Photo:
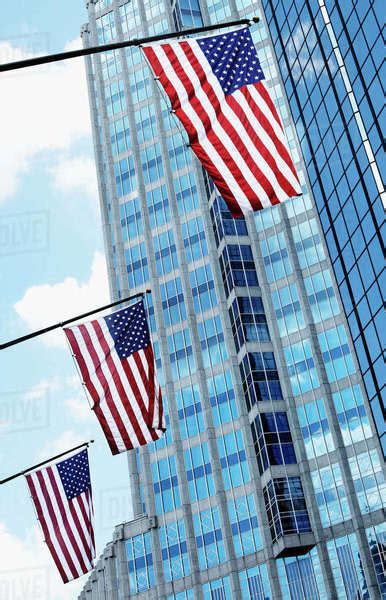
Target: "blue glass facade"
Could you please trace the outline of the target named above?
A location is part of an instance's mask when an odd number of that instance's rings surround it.
[[[386,456],[385,409],[385,373],[382,353],[385,346],[385,321],[383,312],[384,266],[382,230],[384,220],[385,194],[383,186],[383,155],[382,114],[384,96],[381,82],[383,61],[382,10],[380,2],[367,2],[320,0],[293,1],[263,0],[263,5],[292,114],[342,300],[383,450]]]
[[[261,22],[251,30],[272,97],[277,105],[302,185],[303,196],[246,218],[234,219],[186,145],[186,139],[137,48],[96,55],[86,60],[103,222],[112,293],[116,299],[148,287],[153,291],[146,298],[159,379],[163,390],[168,429],[164,439],[127,455],[135,518],[117,530],[109,556],[115,566],[108,571],[117,600],[130,597],[182,600],[299,600],[339,598],[374,598],[385,589],[381,571],[385,534],[382,526],[385,491],[379,444],[374,432],[368,396],[357,365],[353,344],[311,190],[296,134],[261,4],[248,0],[176,0],[108,0],[88,2],[89,24],[82,33],[86,45],[147,35],[245,16],[261,15]],[[104,562],[97,569],[107,572]]]

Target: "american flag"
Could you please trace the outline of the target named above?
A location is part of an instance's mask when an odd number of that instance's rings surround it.
[[[169,97],[173,109],[187,132],[192,149],[212,179],[220,193],[227,203],[233,216],[238,216],[280,203],[286,199],[301,194],[301,187],[286,142],[279,116],[263,82],[264,77],[249,29],[242,28],[232,32],[206,37],[173,42],[144,45],[143,50],[151,68]]]
[[[95,545],[93,523],[93,506],[87,448],[62,461],[25,475],[30,492],[45,538],[48,547],[64,583],[70,582],[93,569],[95,555]]]
[[[93,401],[93,409],[103,430],[113,455],[157,440],[164,434],[165,426],[161,390],[156,377],[154,355],[143,302],[142,300],[131,306],[120,310],[102,318],[64,329],[84,383]]]

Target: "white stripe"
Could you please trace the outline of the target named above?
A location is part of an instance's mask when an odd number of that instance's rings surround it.
[[[110,348],[114,349],[111,353],[111,357],[121,379],[123,387],[128,397],[129,402],[144,437],[147,442],[152,442],[153,440],[148,427],[144,420],[138,401],[123,369],[121,361],[115,350],[115,344],[106,323],[101,323],[101,327],[105,338]],[[127,359],[135,381],[137,385],[145,406],[148,408],[149,404],[148,394],[144,386],[143,381],[137,366],[131,354]],[[143,350],[139,350],[139,355],[144,354]]]
[[[268,151],[276,163],[278,168],[289,183],[295,190],[299,190],[299,183],[291,170],[280,154],[273,140],[264,128],[251,109],[245,97],[239,89],[233,95],[238,104],[239,104],[247,116],[254,130],[255,130],[264,146]],[[289,196],[283,189],[283,192],[287,198]],[[248,90],[249,92],[251,88],[256,89],[249,85]],[[290,155],[287,145],[285,143],[285,147]],[[270,120],[266,114],[265,115],[270,122]],[[264,162],[264,157],[261,158]]]
[[[85,564],[86,568],[92,569],[92,566],[87,556],[75,522],[71,513],[68,500],[56,465],[52,467],[52,472],[59,490],[60,495],[72,534],[75,539],[76,548],[81,555]],[[83,569],[76,556],[75,547],[69,539],[69,549],[73,550],[70,553],[73,560],[77,562],[79,566],[79,572],[83,574]],[[56,494],[55,496],[55,500],[59,511],[59,504],[56,499]],[[63,528],[65,531],[65,526],[62,519]],[[51,501],[54,501],[53,497]],[[47,478],[48,480],[48,473]]]
[[[63,569],[66,573],[68,579],[73,581],[74,577],[68,564],[67,560],[62,551],[58,540],[50,514],[49,514],[47,505],[43,495],[42,489],[36,473],[31,473],[31,477],[34,483],[36,494],[40,503],[46,525],[49,532],[50,539],[60,560]],[[51,487],[47,490],[51,500],[53,495],[52,488]],[[68,550],[68,544],[62,534],[63,542]],[[43,477],[46,469],[42,470]],[[61,521],[61,516],[59,519],[59,524]],[[62,533],[62,528],[60,528],[60,533]]]
[[[101,369],[107,381],[115,407],[120,416],[125,428],[132,443],[135,445],[135,441],[138,440],[129,418],[120,398],[120,395],[114,381],[113,377],[107,364],[104,352],[101,346],[95,331],[90,322],[84,324],[90,336],[91,342],[100,362]],[[120,450],[125,450],[126,446],[108,406],[105,395],[103,395],[103,409],[101,401],[101,408],[104,412],[104,415],[109,417],[108,422],[111,427],[109,418],[114,422],[115,430],[114,438]],[[110,349],[113,347],[111,336],[110,339],[110,344],[107,340],[106,343]]]
[[[83,357],[86,363],[90,375],[90,379],[94,385],[98,393],[100,399],[99,406],[102,413],[106,420],[119,451],[123,451],[127,448],[122,438],[114,418],[110,411],[106,400],[105,393],[97,375],[96,374],[95,369],[90,352],[87,348],[79,327],[74,327],[73,331],[79,345]],[[101,358],[98,352],[99,348],[99,343],[97,348],[95,348],[95,352],[100,360],[101,368],[110,388],[110,381],[112,377],[108,369],[106,374],[106,369],[101,366],[105,364],[105,356]],[[87,323],[84,324],[86,327]]]
[[[179,44],[176,44],[174,48],[176,54],[179,59],[184,71],[186,72],[195,89],[196,96],[200,101],[206,112],[209,117],[213,130],[221,141],[238,166],[252,190],[257,188],[256,193],[263,205],[271,207],[271,203],[267,194],[253,173],[240,152],[234,143],[231,137],[218,120],[215,110],[203,88],[196,72]],[[214,74],[210,65],[206,57],[199,46],[194,40],[190,40],[189,44],[195,56],[206,75],[207,80],[214,92],[220,104],[221,111],[226,118],[234,127],[236,131],[240,128],[239,121],[235,122],[234,113],[230,109],[226,101],[224,93],[217,78]]]
[[[225,129],[219,123],[215,111],[203,89],[193,67],[185,56],[180,46],[176,45],[176,55],[182,55],[180,60],[194,85],[197,95],[206,109],[211,121],[214,130],[232,156],[234,161],[237,156],[237,163],[245,178],[253,190],[257,189],[256,194],[264,207],[272,207],[271,202],[266,192],[257,179],[233,142],[232,139]],[[189,44],[192,50],[205,73],[208,82],[213,89],[217,98],[220,103],[221,111],[238,133],[241,124],[238,118],[236,119],[226,100],[224,92],[205,55],[198,44],[195,40],[190,40]],[[255,152],[251,152],[252,146],[255,151],[258,150],[250,143],[250,147],[245,147],[246,151],[250,153],[258,167],[261,161]],[[182,63],[183,57],[185,57],[184,63]]]
[[[188,99],[187,93],[184,87],[174,71],[173,66],[164,52],[161,46],[154,49],[158,59],[175,90],[178,96],[182,109],[189,119],[197,132],[199,143],[212,161],[218,168],[224,180],[240,206],[244,211],[251,211],[251,206],[249,200],[224,161],[210,141],[207,137],[202,121],[193,108]]]
[[[86,513],[88,516],[91,524],[91,528],[93,528],[93,522],[89,504],[87,501],[85,492],[74,498],[72,504],[78,518],[80,526],[84,534],[86,546],[86,548],[81,540],[80,541],[81,546],[86,552],[91,550],[91,556],[94,557],[94,548],[91,533],[89,533],[88,525],[86,524],[81,508],[80,504],[82,504]],[[92,564],[86,555],[85,559],[85,563],[90,565],[90,568],[92,568]]]
[[[271,125],[277,138],[282,142],[285,147],[287,147],[287,140],[284,132],[281,126],[278,122],[276,117],[273,113],[270,107],[254,86],[251,86],[248,88],[255,102],[263,113],[267,118]],[[267,94],[269,94],[263,82],[260,82],[260,85],[264,87]]]
[[[95,368],[90,355],[78,326],[71,328],[80,350],[81,355],[85,362],[89,377],[93,384],[97,392],[99,397],[103,396],[104,392],[102,386],[97,377],[95,377]]]

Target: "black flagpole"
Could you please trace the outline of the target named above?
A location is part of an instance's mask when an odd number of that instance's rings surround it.
[[[53,461],[69,453],[86,446],[87,448],[95,440],[90,440],[72,448],[55,456],[48,459],[30,467],[19,472],[4,479],[0,480],[0,485],[8,482],[33,470],[37,468]]]
[[[107,309],[118,305],[135,298],[143,296],[146,293],[151,293],[151,290],[147,289],[144,291],[119,300],[104,306],[92,310],[65,320],[47,327],[25,335],[1,344],[0,345],[0,350],[7,348],[44,334],[59,328],[61,328],[66,325]]]
[[[255,17],[248,19],[242,19],[210,25],[202,27],[194,28],[142,38],[137,38],[121,42],[113,43],[70,51],[44,56],[31,58],[19,61],[2,64],[0,64],[0,72],[9,71],[39,65],[55,62],[72,58],[133,46],[139,46],[143,44],[155,42],[188,35],[197,34],[239,25],[248,25],[259,22],[259,17]]]

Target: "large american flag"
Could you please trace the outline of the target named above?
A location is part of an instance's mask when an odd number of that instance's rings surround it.
[[[161,390],[156,377],[154,355],[143,302],[142,300],[133,305],[122,309],[102,318],[64,329],[85,385],[93,401],[93,409],[101,425],[113,455],[157,440],[164,434],[165,426]]]
[[[201,38],[173,41],[169,43],[155,43],[143,46],[144,53],[154,73],[161,83],[171,102],[172,108],[188,133],[190,145],[227,203],[233,216],[238,216],[280,203],[286,199],[301,194],[301,187],[286,142],[279,116],[263,82],[264,77],[249,29],[241,28],[233,32]]]
[[[90,571],[94,567],[95,549],[92,496],[87,448],[61,461],[26,475],[27,484],[44,534],[45,540],[64,583],[73,580]]]

